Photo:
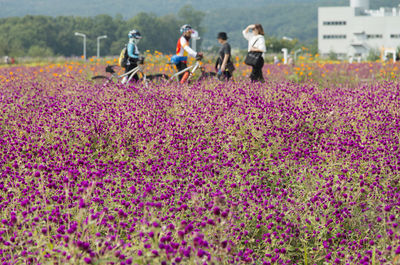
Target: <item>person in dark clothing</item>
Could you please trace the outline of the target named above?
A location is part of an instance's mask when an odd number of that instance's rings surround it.
[[[257,24],[253,25],[250,25],[242,32],[245,39],[248,40],[248,52],[254,52],[261,53],[260,59],[259,60],[255,66],[253,66],[252,72],[250,76],[251,81],[255,82],[256,81],[264,82],[264,80],[263,76],[262,69],[264,65],[264,60],[263,55],[266,51],[266,47],[265,43],[264,32],[263,28],[261,24]],[[252,29],[252,33],[248,32]]]
[[[225,80],[229,81],[229,80],[232,76],[233,72],[235,69],[233,64],[231,60],[231,47],[229,43],[227,41],[228,37],[226,33],[224,32],[219,32],[217,38],[218,42],[222,45],[219,51],[219,56],[216,63],[216,70],[219,74],[217,75],[220,80]]]

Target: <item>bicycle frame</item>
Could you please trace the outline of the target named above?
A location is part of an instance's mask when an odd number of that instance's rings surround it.
[[[142,64],[138,64],[135,68],[127,72],[120,75],[117,74],[113,69],[114,65],[107,65],[106,69],[106,73],[110,73],[110,75],[109,76],[105,76],[101,75],[92,77],[93,80],[99,79],[103,79],[107,80],[102,84],[104,85],[110,82],[117,82],[119,79],[124,78],[124,79],[121,83],[124,85],[130,82],[135,75],[136,74],[140,72],[142,76],[139,80],[140,80],[140,82],[144,83],[147,88],[149,81],[160,80],[164,79],[168,80],[169,79],[168,75],[164,74],[156,74],[146,75],[143,71]]]
[[[143,81],[146,81],[146,75],[144,74],[140,65],[138,65],[138,66],[128,72],[121,75],[117,76],[118,79],[120,79],[124,77],[129,76],[129,77],[126,83],[129,83],[133,77],[133,76],[139,72],[143,75]]]
[[[200,65],[200,62],[198,61],[196,61],[196,64],[188,67],[171,76],[172,77],[168,80],[170,81],[174,80],[173,79],[178,77],[179,75],[188,71],[190,71],[189,77],[188,77],[187,81],[189,81],[193,75],[196,70],[199,69]]]

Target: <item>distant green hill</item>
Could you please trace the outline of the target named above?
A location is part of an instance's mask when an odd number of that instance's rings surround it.
[[[56,16],[65,15],[88,16],[94,16],[100,14],[107,14],[113,16],[117,14],[122,14],[125,18],[129,18],[141,12],[150,12],[158,15],[173,14],[184,5],[189,4],[199,10],[210,12],[220,9],[234,9],[243,10],[254,8],[264,9],[270,5],[278,6],[282,6],[281,14],[283,15],[285,10],[291,12],[285,5],[289,3],[304,4],[311,4],[312,8],[311,12],[316,10],[317,6],[324,5],[339,5],[348,4],[349,0],[245,0],[226,0],[222,1],[208,0],[114,0],[110,1],[98,0],[6,0],[0,0],[0,17],[20,16],[29,15],[45,15]],[[371,0],[371,7],[374,8],[381,6],[395,6],[399,4],[399,1],[393,0]],[[230,15],[226,11],[224,15]],[[284,21],[284,15],[281,20]]]
[[[152,13],[158,15],[175,14],[184,4],[190,4],[196,9],[203,11],[206,15],[202,25],[206,31],[203,37],[203,47],[215,45],[215,36],[220,31],[225,31],[229,33],[231,45],[244,48],[246,43],[241,36],[241,30],[250,23],[262,23],[267,34],[279,37],[286,36],[299,39],[304,42],[312,42],[317,36],[317,6],[338,5],[348,5],[349,0],[229,0],[225,1],[205,0],[117,0],[110,1],[94,0],[0,0],[0,17],[6,17],[30,15],[40,15],[59,16],[63,15],[86,16],[94,16],[100,14],[107,14],[113,16],[120,14],[125,19],[129,19],[141,12]],[[371,8],[376,8],[380,6],[387,6],[392,7],[398,5],[398,0],[371,0]]]
[[[223,1],[207,0],[115,0],[110,1],[98,0],[31,0],[0,0],[0,17],[32,15],[47,15],[54,16],[65,15],[88,16],[94,16],[100,14],[107,14],[112,16],[118,14],[122,14],[125,18],[129,18],[141,12],[150,12],[158,15],[173,14],[183,6],[189,4],[198,10],[207,11],[211,11],[223,8],[238,8],[243,9],[260,6],[266,6],[270,4],[302,3],[305,2],[310,3],[316,0],[285,0],[281,1],[273,0],[227,0]]]

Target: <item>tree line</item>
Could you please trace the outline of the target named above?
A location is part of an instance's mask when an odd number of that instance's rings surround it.
[[[214,52],[218,51],[219,46],[215,38],[217,31],[227,29],[232,47],[235,48],[239,47],[245,49],[248,44],[241,35],[241,25],[236,25],[236,28],[226,26],[224,23],[218,24],[216,20],[212,28],[202,26],[206,24],[204,12],[196,10],[190,5],[186,5],[179,10],[176,15],[170,15],[158,16],[152,13],[139,13],[130,19],[125,19],[120,15],[113,16],[105,15],[98,15],[93,17],[63,16],[52,17],[39,15],[35,16],[29,15],[21,17],[0,18],[0,56],[23,57],[45,57],[62,56],[69,57],[82,55],[82,38],[75,36],[75,32],[87,34],[87,57],[95,56],[97,51],[97,36],[107,35],[106,39],[101,39],[101,56],[118,55],[128,40],[128,32],[133,29],[137,29],[142,33],[143,37],[138,47],[142,50],[158,51],[169,55],[176,50],[176,42],[180,35],[179,28],[184,24],[190,24],[199,31],[200,36],[215,35],[205,39],[208,47],[215,46],[209,51]],[[290,41],[268,34],[266,38],[267,52],[274,53],[280,53],[283,47],[293,50],[301,45],[297,39]],[[197,47],[200,47],[205,38],[203,37]]]
[[[108,15],[99,15],[92,17],[58,16],[59,17],[43,16],[31,16],[4,18],[0,19],[0,56],[26,57],[65,56],[82,56],[82,39],[74,35],[76,31],[87,35],[87,56],[96,56],[97,42],[97,36],[107,35],[107,39],[101,40],[101,55],[118,55],[128,40],[128,32],[132,29],[138,29],[143,35],[140,45],[143,49],[168,53],[174,53],[177,40],[180,35],[179,30],[181,25],[189,23],[194,27],[199,30],[200,34],[204,33],[201,23],[205,14],[188,5],[181,8],[176,15],[157,16],[151,13],[139,13],[131,19],[124,19],[120,14],[113,17]]]

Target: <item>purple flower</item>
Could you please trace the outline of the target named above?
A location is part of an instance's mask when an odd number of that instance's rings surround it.
[[[200,249],[198,249],[197,256],[200,258],[202,258],[206,253],[204,250]]]
[[[399,245],[395,251],[395,254],[398,255],[400,255],[400,247]]]
[[[85,263],[88,264],[92,264],[92,259],[89,257],[85,257],[84,260]]]
[[[392,207],[390,205],[386,205],[384,208],[385,211],[387,212],[391,211]]]

